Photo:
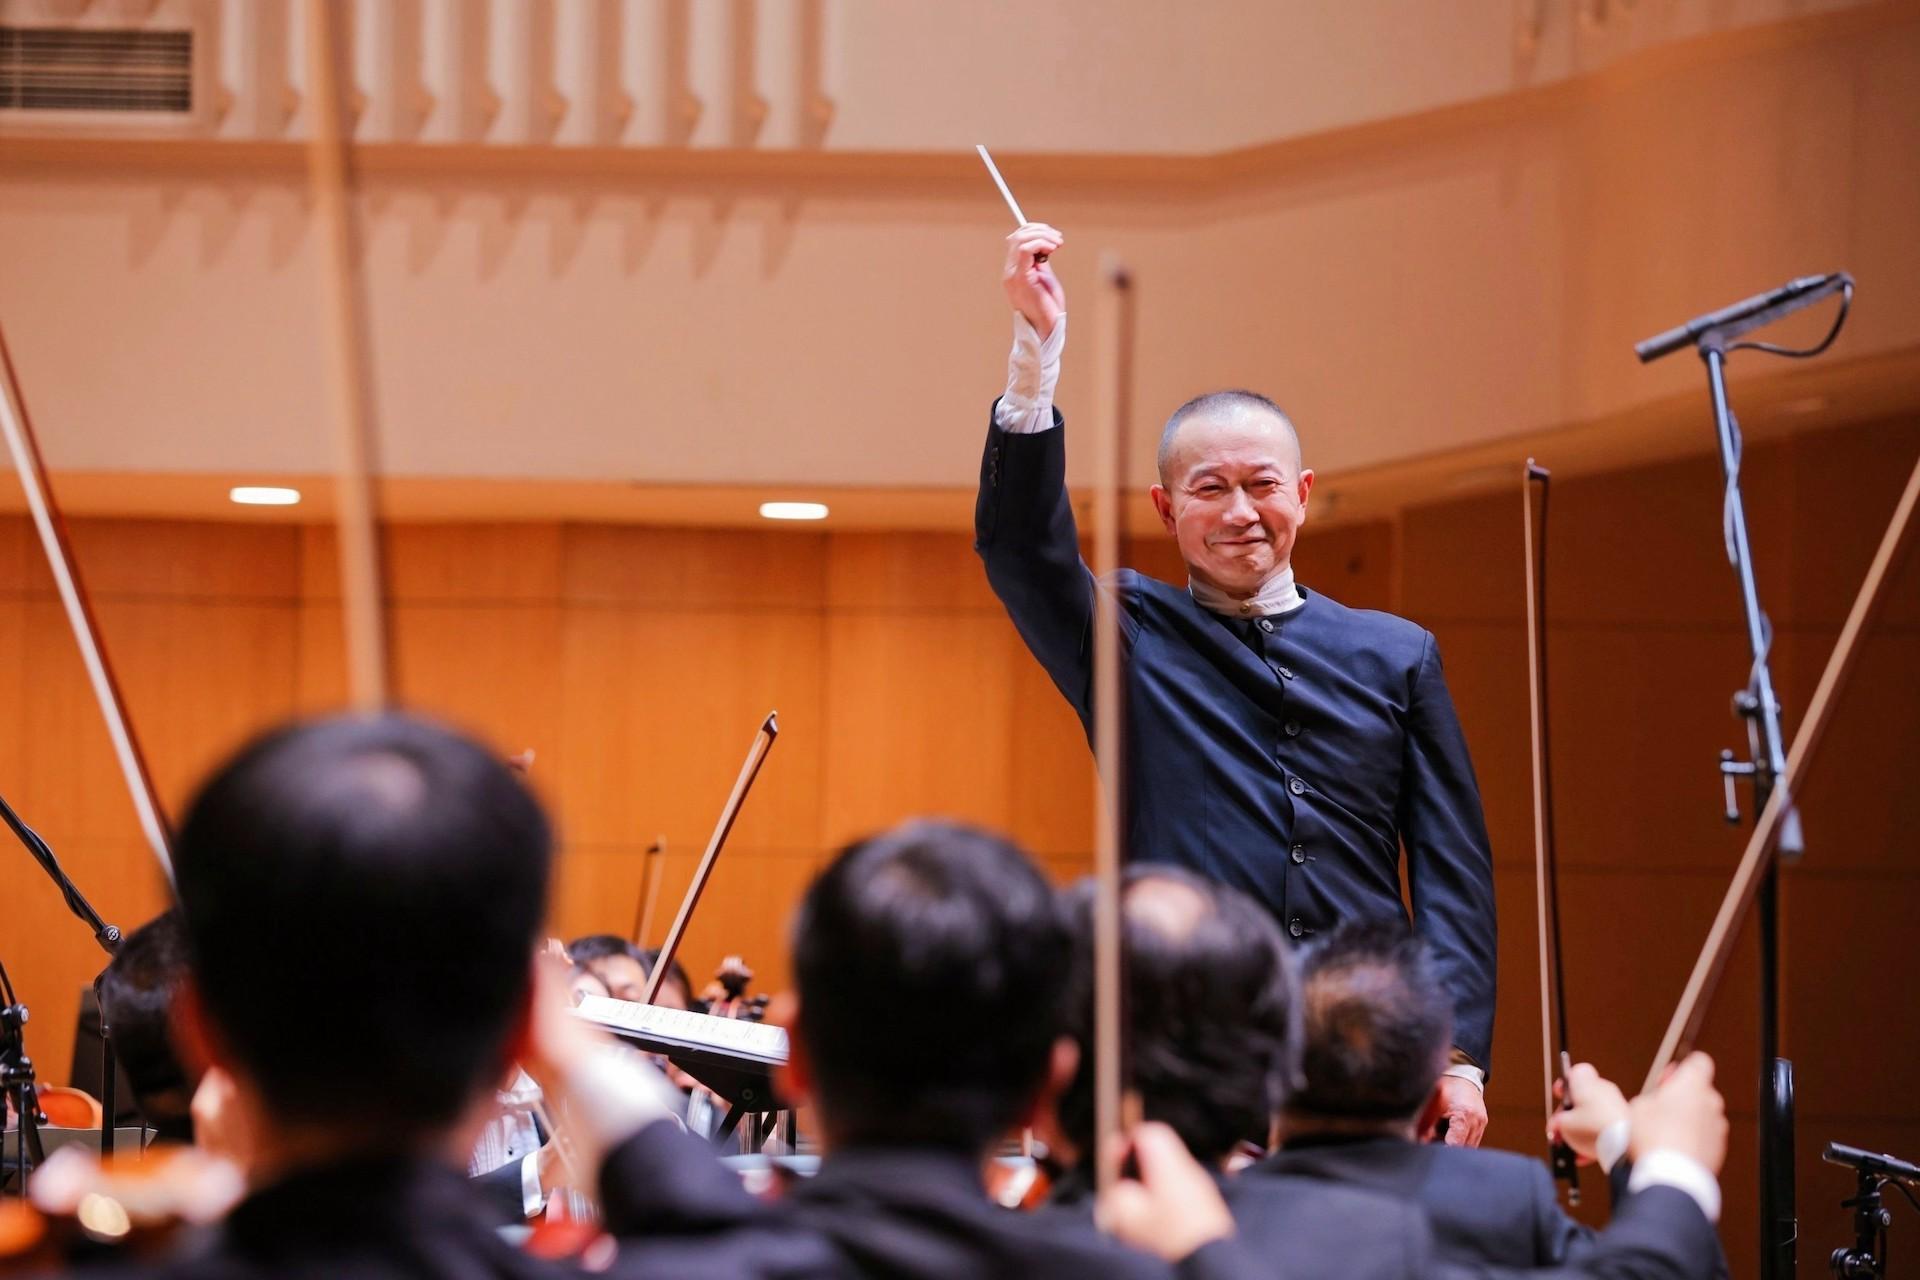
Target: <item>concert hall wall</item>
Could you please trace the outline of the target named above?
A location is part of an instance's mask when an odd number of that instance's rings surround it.
[[[785,983],[785,919],[805,880],[836,844],[909,814],[945,813],[1012,830],[1063,880],[1088,868],[1091,767],[1076,723],[1000,613],[964,534],[697,530],[592,524],[506,523],[397,526],[387,544],[399,688],[406,702],[473,727],[504,753],[533,747],[532,784],[558,814],[563,843],[552,924],[562,934],[633,927],[646,846],[662,835],[669,850],[647,941],[659,941],[760,716],[778,709],[782,735],[692,927],[684,957],[699,981],[726,951],[744,954],[767,989]],[[1717,465],[1699,457],[1555,481],[1550,539],[1551,706],[1573,1048],[1632,1089],[1645,1069],[1745,837],[1722,819],[1716,752],[1745,741],[1727,706],[1747,667],[1733,579],[1721,553]],[[1803,1258],[1838,1243],[1845,1176],[1816,1159],[1824,1140],[1920,1152],[1912,1098],[1920,1040],[1901,944],[1920,912],[1920,793],[1907,776],[1920,720],[1920,559],[1909,548],[1804,792],[1808,858],[1784,878],[1785,1040],[1799,1067]],[[74,544],[163,795],[175,815],[197,776],[248,732],[282,715],[336,706],[344,691],[332,532],[324,525],[78,519]],[[1351,604],[1398,609],[1436,631],[1478,768],[1496,853],[1501,915],[1501,987],[1491,1141],[1531,1151],[1541,1120],[1518,490],[1417,502],[1393,520],[1308,529],[1296,557],[1303,582]],[[0,518],[0,681],[17,730],[0,738],[0,791],[43,833],[109,920],[131,929],[162,901],[36,542],[23,516]],[[1815,431],[1751,447],[1746,467],[1748,505],[1788,730],[1796,724],[1920,442],[1920,428],[1907,420]],[[35,868],[17,851],[7,858],[1,954],[34,1012],[29,1044],[46,1080],[65,1079],[75,999],[101,958]],[[1734,965],[1705,1030],[1735,1122],[1725,1221],[1737,1275],[1750,1255],[1755,974],[1749,945]],[[1178,570],[1168,543],[1135,543],[1134,562],[1165,575]]]

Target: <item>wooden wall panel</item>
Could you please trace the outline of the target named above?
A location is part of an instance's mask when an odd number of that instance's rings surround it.
[[[834,615],[828,620],[828,723],[823,831],[827,844],[839,844],[916,814],[933,814],[1003,828],[1008,825],[1015,714],[1010,668],[1019,657],[1016,638],[1006,620],[982,613],[897,615],[855,613]]]
[[[595,606],[569,608],[565,621],[558,783],[567,840],[580,846],[645,845],[661,833],[676,850],[704,845],[756,731],[769,710],[779,712],[780,735],[727,849],[814,848],[819,842],[823,745],[827,731],[821,704],[821,626],[817,616],[737,612],[672,613]]]

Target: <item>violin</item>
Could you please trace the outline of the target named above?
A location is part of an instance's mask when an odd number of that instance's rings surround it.
[[[173,1250],[187,1233],[217,1223],[245,1194],[244,1174],[235,1163],[191,1147],[153,1147],[138,1155],[123,1153],[101,1160],[89,1150],[70,1146],[55,1152],[35,1171],[27,1200],[0,1204],[0,1274],[36,1273],[101,1257],[155,1257]]]
[[[739,955],[728,955],[720,962],[713,979],[700,994],[709,1015],[754,1022],[763,1021],[770,998],[764,993],[747,996],[747,987],[754,974]]]

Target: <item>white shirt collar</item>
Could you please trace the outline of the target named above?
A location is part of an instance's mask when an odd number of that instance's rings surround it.
[[[1195,601],[1207,610],[1226,617],[1247,618],[1284,614],[1304,605],[1304,597],[1296,586],[1294,573],[1290,564],[1261,586],[1254,595],[1242,601],[1190,577],[1189,590]]]

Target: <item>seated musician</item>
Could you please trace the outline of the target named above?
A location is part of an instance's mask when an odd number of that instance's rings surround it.
[[[631,1001],[640,1001],[645,992],[649,971],[640,949],[626,939],[614,934],[595,934],[576,938],[566,944],[566,953],[575,965],[583,967],[598,978],[613,998]]]
[[[1426,1222],[1417,1207],[1379,1195],[1291,1178],[1248,1185],[1226,1172],[1250,1141],[1263,1149],[1271,1140],[1273,1121],[1299,1074],[1298,997],[1293,958],[1269,912],[1245,895],[1171,865],[1135,864],[1125,874],[1122,904],[1126,956],[1127,1076],[1147,1118],[1167,1124],[1220,1184],[1250,1252],[1285,1263],[1284,1274],[1397,1277],[1425,1274],[1431,1249]],[[1050,1212],[1088,1212],[1085,1190],[1091,1184],[1092,1077],[1083,1063],[1042,1132],[1056,1153],[1067,1153]],[[1076,943],[1069,1022],[1082,1047],[1090,1041],[1092,1009],[1092,889],[1090,880],[1065,894]]]
[[[1397,1274],[1430,1266],[1444,1275],[1490,1263],[1526,1269],[1566,1259],[1474,1252],[1450,1236],[1430,1237],[1442,1229],[1441,1212],[1403,1180],[1335,1179],[1286,1170],[1281,1155],[1231,1177],[1219,1177],[1242,1138],[1267,1135],[1278,1112],[1289,1125],[1318,1094],[1315,1036],[1356,1036],[1365,1044],[1371,1011],[1331,1011],[1310,977],[1302,987],[1276,927],[1250,898],[1176,868],[1138,864],[1128,872],[1123,905],[1128,955],[1129,1078],[1147,1117],[1170,1124],[1198,1159],[1212,1167],[1251,1251],[1308,1273]],[[1678,1121],[1654,1128],[1645,1141],[1676,1147],[1654,1158],[1655,1174],[1639,1187],[1661,1191],[1629,1199],[1622,1223],[1593,1239],[1567,1275],[1706,1276],[1718,1251],[1707,1214],[1675,1186],[1709,1195],[1716,1211],[1718,1191],[1703,1163],[1717,1166],[1726,1128],[1718,1097],[1683,1079]],[[1450,1041],[1446,1000],[1436,993],[1423,1006],[1440,1024],[1422,1031],[1416,1051],[1430,1067],[1417,1109],[1436,1119],[1444,1104],[1432,1101]],[[1082,1072],[1063,1096],[1057,1115],[1070,1146],[1083,1147],[1090,1130],[1090,1083]],[[1084,887],[1072,894],[1078,942],[1076,972],[1086,974],[1091,950],[1090,894]],[[1442,1159],[1501,1166],[1529,1163],[1516,1156],[1456,1147],[1422,1146]],[[1583,1133],[1611,1119],[1595,1089],[1592,1110],[1570,1117]],[[1084,976],[1073,1005],[1083,1038],[1089,1010]],[[1671,1168],[1692,1163],[1705,1181],[1702,1190]],[[1376,988],[1355,982],[1353,999],[1369,1002]],[[1379,931],[1347,926],[1336,936],[1379,936]],[[1402,923],[1391,936],[1418,941]],[[1700,1161],[1678,1152],[1702,1147],[1706,1137]]]
[[[1597,1235],[1561,1210],[1550,1171],[1542,1161],[1510,1152],[1440,1145],[1428,1141],[1446,1106],[1436,1087],[1450,1042],[1446,995],[1422,941],[1397,921],[1339,925],[1301,957],[1305,1085],[1288,1099],[1282,1115],[1282,1149],[1247,1173],[1249,1184],[1271,1177],[1304,1177],[1378,1190],[1425,1206],[1442,1259],[1518,1267],[1554,1266],[1590,1252]],[[1635,1185],[1627,1178],[1628,1106],[1618,1090],[1585,1066],[1573,1078],[1582,1107],[1575,1124],[1606,1131],[1601,1162],[1616,1173],[1619,1196]],[[1708,1219],[1718,1214],[1719,1194],[1712,1172],[1663,1154],[1664,1181],[1691,1193]],[[1643,1183],[1663,1171],[1641,1170]]]
[[[535,1000],[536,943],[546,910],[552,845],[546,820],[533,796],[484,747],[423,721],[388,715],[325,720],[280,730],[252,743],[210,780],[189,809],[175,849],[178,902],[193,961],[180,995],[183,1030],[232,1081],[231,1114],[249,1130],[251,1192],[202,1251],[140,1268],[139,1275],[245,1277],[361,1276],[536,1277],[580,1274],[507,1246],[461,1167],[509,1064],[521,1058],[549,1073],[563,1056],[575,1078],[559,1080],[569,1095],[608,1099],[572,1156],[589,1178],[614,1153],[598,1189],[617,1246],[605,1261],[607,1275],[815,1276],[843,1271],[827,1249],[764,1218],[733,1177],[671,1122],[656,1072],[589,1039],[586,1054],[552,1049],[577,1033],[557,974],[545,999]],[[671,1208],[673,1236],[641,1238]]]
[[[127,935],[100,978],[100,995],[115,1057],[133,1091],[134,1100],[145,1123],[156,1131],[158,1140],[191,1143],[194,1134],[190,1107],[199,1072],[188,1070],[175,1046],[172,1032],[174,996],[187,968],[186,945],[177,912],[166,911]]]
[[[803,899],[794,930],[793,971],[797,990],[785,1087],[815,1104],[824,1154],[819,1174],[793,1188],[785,1207],[802,1223],[831,1240],[868,1276],[1098,1277],[1102,1280],[1161,1273],[1159,1266],[1100,1237],[1089,1222],[1009,1212],[990,1202],[984,1188],[984,1165],[997,1141],[1031,1120],[1073,1073],[1077,1052],[1061,1032],[1072,944],[1058,897],[1034,865],[1011,843],[981,830],[924,821],[899,827],[848,848],[816,878]],[[1227,1221],[1196,1216],[1156,1243],[1182,1264],[1182,1274],[1242,1274],[1234,1241],[1210,1238]]]

